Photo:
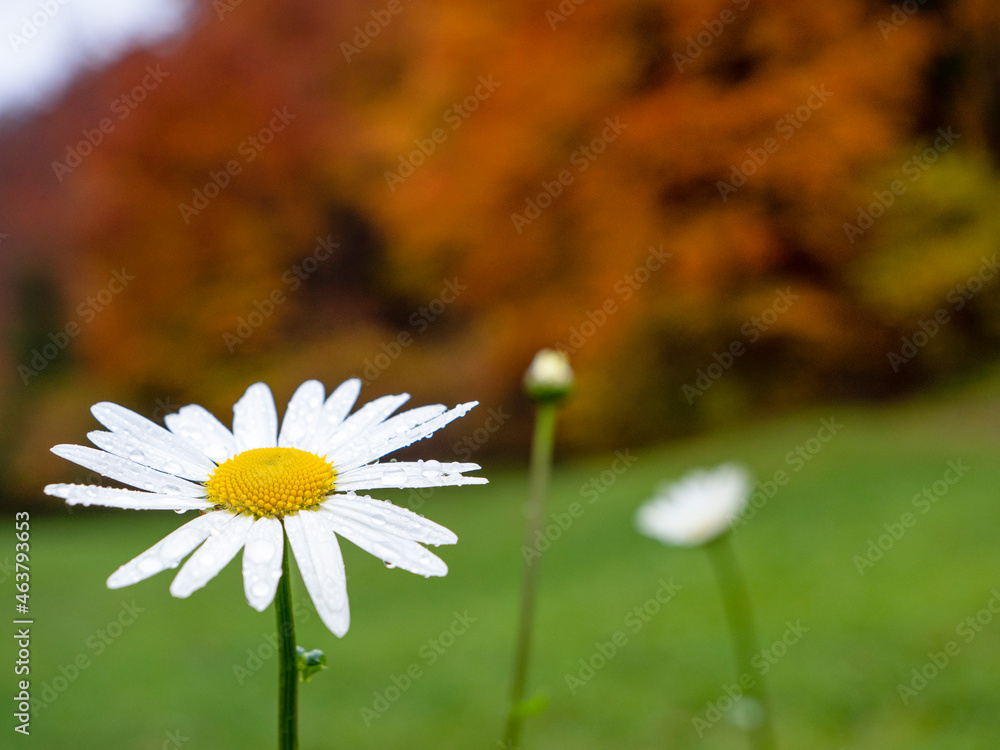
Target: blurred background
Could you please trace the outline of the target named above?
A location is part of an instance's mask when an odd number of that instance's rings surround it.
[[[223,415],[250,381],[267,380],[282,404],[301,379],[365,377],[367,396],[410,390],[418,401],[478,399],[513,416],[482,451],[520,454],[528,418],[515,386],[536,348],[559,344],[571,353],[584,394],[565,414],[565,446],[588,451],[670,437],[819,400],[891,398],[989,365],[1000,337],[1000,285],[988,283],[1000,233],[995,159],[1000,142],[1000,11],[993,2],[795,4],[738,0],[659,3],[524,2],[512,4],[319,2],[189,4],[163,1],[139,12],[131,30],[92,42],[77,17],[108,15],[57,3],[51,19],[13,8],[4,28],[12,67],[63,31],[59,87],[23,81],[7,99],[0,137],[0,323],[4,331],[0,377],[5,495],[36,496],[40,471],[62,471],[46,449],[91,425],[87,405],[108,398],[156,418],[194,400]],[[902,363],[889,357],[942,308],[951,320]]]
[[[477,604],[486,624],[455,649],[470,649],[381,721],[383,746],[471,747],[481,726],[501,724],[521,559],[518,551],[523,477],[513,466],[525,460],[532,415],[518,383],[535,350],[552,345],[570,353],[579,383],[561,418],[558,457],[573,464],[555,480],[554,510],[597,492],[602,502],[546,560],[553,599],[541,616],[539,680],[555,687],[551,718],[537,720],[549,747],[651,746],[704,747],[689,721],[717,697],[730,670],[718,605],[695,558],[674,557],[692,604],[669,634],[657,631],[575,702],[561,693],[566,675],[656,589],[665,552],[630,531],[632,509],[661,480],[699,463],[743,459],[766,481],[780,468],[796,477],[740,537],[761,604],[764,639],[780,638],[790,617],[816,623],[808,653],[774,681],[779,725],[796,747],[982,748],[996,743],[985,718],[995,714],[997,648],[964,662],[916,700],[923,713],[901,703],[895,686],[990,600],[997,537],[981,519],[995,504],[1000,328],[1000,6],[991,0],[807,3],[756,0],[439,2],[322,0],[117,3],[113,1],[10,2],[0,14],[0,496],[4,508],[58,511],[38,533],[52,631],[39,678],[54,679],[120,611],[121,593],[103,591],[103,576],[174,527],[178,519],[75,513],[40,494],[46,482],[83,479],[83,472],[48,453],[53,443],[84,443],[94,401],[113,400],[156,420],[194,401],[229,422],[232,404],[252,381],[269,382],[280,409],[303,379],[364,378],[363,400],[407,390],[415,404],[479,400],[483,405],[433,443],[435,458],[480,461],[494,482],[477,500],[451,495],[395,498],[476,540],[447,559],[455,570],[425,605],[422,580],[392,589],[412,605],[413,640],[402,641],[398,613],[358,614],[357,651],[340,649],[342,730],[360,743],[373,736],[356,715],[412,661],[429,668],[417,648],[451,622],[440,601]],[[124,688],[112,675],[133,668],[178,680],[172,705],[156,715],[154,737],[140,716],[127,717],[110,740],[80,691],[39,720],[55,746],[161,747],[168,726],[195,733],[191,747],[251,746],[267,726],[240,713],[222,729],[195,717],[175,657],[203,669],[201,650],[144,651],[151,637],[134,629],[88,677],[96,696]],[[861,572],[855,559],[960,457],[978,468],[953,496],[965,503],[919,527],[875,573]],[[199,707],[234,688],[228,665],[246,662],[245,609],[236,579],[211,584],[231,606],[212,613],[236,634]],[[163,579],[136,590],[166,639],[207,619],[196,606],[169,601]],[[380,608],[381,564],[356,572],[357,607]],[[599,733],[570,728],[618,705],[617,690],[629,690],[639,718],[609,717]],[[696,676],[659,699],[658,664]],[[816,434],[831,414],[849,426],[820,456]],[[625,448],[643,457],[622,483],[608,467]],[[579,582],[582,570],[608,598],[595,625],[592,590]],[[738,731],[720,730],[711,747],[742,747]],[[270,676],[259,687],[263,706],[273,693]],[[87,612],[82,623],[65,622],[65,611]],[[592,550],[606,543],[609,559],[598,564]],[[469,693],[469,663],[483,665]],[[473,717],[456,729],[447,712]],[[306,746],[323,746],[316,724]]]

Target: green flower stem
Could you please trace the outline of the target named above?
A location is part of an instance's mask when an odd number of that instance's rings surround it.
[[[557,404],[553,401],[544,401],[538,404],[531,453],[529,476],[529,491],[524,543],[530,549],[544,522],[545,498],[551,469],[555,431]],[[538,576],[539,559],[526,561],[523,578],[521,609],[517,644],[514,661],[510,711],[505,734],[505,748],[512,750],[518,747],[524,716],[522,709],[525,693],[531,646],[531,641]]]
[[[758,750],[772,750],[776,747],[773,730],[770,721],[770,712],[761,675],[757,674],[751,663],[752,658],[757,652],[757,640],[751,603],[745,582],[739,567],[728,531],[706,545],[722,596],[726,617],[732,640],[738,671],[738,680],[745,674],[753,678],[753,683],[745,693],[759,702],[762,712],[762,716],[759,725],[747,729],[752,746]]]
[[[278,726],[279,750],[298,750],[297,717],[298,669],[293,614],[289,562],[290,551],[285,538],[282,571],[275,599],[279,660],[278,705]]]

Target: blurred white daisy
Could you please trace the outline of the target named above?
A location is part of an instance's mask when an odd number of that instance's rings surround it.
[[[454,544],[458,539],[451,531],[408,510],[356,492],[380,488],[413,488],[486,483],[487,479],[461,475],[480,468],[477,464],[433,461],[379,462],[380,457],[424,438],[468,412],[477,402],[464,403],[448,411],[444,405],[428,405],[389,416],[410,398],[405,394],[380,397],[349,415],[360,393],[361,381],[352,378],[325,397],[324,385],[314,379],[301,384],[292,397],[280,426],[272,393],[265,383],[252,384],[235,405],[232,432],[203,407],[192,404],[165,418],[168,430],[119,405],[105,402],[94,405],[91,412],[109,431],[94,431],[87,435],[101,450],[75,445],[58,445],[52,449],[57,455],[138,490],[75,484],[49,484],[44,491],[73,505],[99,505],[126,509],[201,510],[201,514],[113,573],[106,583],[111,589],[128,586],[172,567],[194,551],[172,582],[170,593],[185,598],[219,573],[241,550],[244,587],[248,603],[260,612],[272,602],[281,576],[285,534],[307,589],[325,625],[339,637],[348,632],[349,614],[345,572],[337,534],[391,565],[428,577],[447,574],[445,563],[421,545]]]
[[[639,508],[636,515],[636,524],[640,533],[667,544],[683,546],[697,546],[716,538],[727,530],[745,506],[751,491],[751,478],[747,468],[728,462],[711,470],[697,470],[690,472],[675,482],[662,485],[654,497]]]

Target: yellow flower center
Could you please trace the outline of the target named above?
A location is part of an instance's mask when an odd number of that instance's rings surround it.
[[[334,486],[336,471],[329,462],[315,454],[293,448],[256,448],[244,451],[217,466],[205,484],[207,498],[219,506],[237,513],[259,517],[283,517],[311,507],[321,502]]]

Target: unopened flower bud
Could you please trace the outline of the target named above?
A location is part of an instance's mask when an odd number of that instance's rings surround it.
[[[573,370],[570,366],[568,356],[563,352],[550,349],[543,349],[536,354],[525,375],[524,382],[525,389],[530,398],[539,402],[549,402],[562,400],[571,392],[574,380]]]

